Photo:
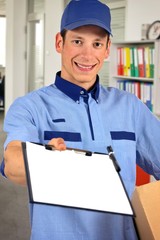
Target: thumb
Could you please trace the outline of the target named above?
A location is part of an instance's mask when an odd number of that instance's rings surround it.
[[[65,142],[63,138],[55,138],[51,139],[48,143],[49,145],[53,145],[54,146],[56,150],[66,150],[66,146]]]

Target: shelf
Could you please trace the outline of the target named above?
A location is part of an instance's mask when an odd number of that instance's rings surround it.
[[[132,80],[139,81],[149,82],[153,82],[155,80],[152,78],[147,78],[135,77],[127,76],[119,75],[116,75],[112,76],[113,78],[122,79]]]
[[[148,44],[146,45],[153,44],[156,42],[160,42],[160,40],[142,40],[140,41],[129,41],[115,42],[117,41],[113,42],[112,43],[112,44],[117,45],[141,45],[146,44],[144,45]]]
[[[133,89],[137,89],[137,86],[140,90],[138,96],[137,96],[137,92],[132,92],[138,97],[146,104],[149,101],[153,107],[152,110],[154,114],[160,116],[160,40],[143,40],[141,41],[133,41],[113,42],[111,46],[110,57],[109,86],[116,87],[120,88],[120,89],[124,88],[123,90],[132,91],[136,91]],[[136,87],[130,88],[126,88],[126,85],[128,87],[128,83],[134,84],[136,84]],[[118,61],[118,56],[122,56],[119,54],[122,54],[123,59]],[[136,69],[136,76],[134,76],[134,72],[129,72]],[[118,71],[122,71],[123,73],[118,75]],[[150,87],[147,83],[151,83]],[[138,66],[139,60],[141,62]],[[142,77],[138,77],[139,74]],[[149,55],[148,60],[146,59]],[[127,62],[129,58],[129,63]],[[149,60],[152,59],[152,62]],[[128,54],[127,52],[131,52]],[[136,52],[139,51],[139,53]],[[124,79],[124,84],[123,82]]]

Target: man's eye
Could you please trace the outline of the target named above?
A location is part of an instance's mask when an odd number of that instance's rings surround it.
[[[73,43],[76,45],[81,45],[83,43],[79,40],[73,40]]]
[[[94,42],[94,47],[97,48],[101,48],[102,47],[102,43],[96,42],[95,44]]]

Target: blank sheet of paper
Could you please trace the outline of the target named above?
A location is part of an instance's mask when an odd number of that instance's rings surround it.
[[[93,153],[91,156],[87,156],[83,153],[77,152],[73,150],[58,151],[56,150],[48,150],[43,146],[27,142],[23,148],[27,175],[30,197],[31,202],[51,204],[72,207],[101,211],[123,214],[133,215],[132,207],[119,175],[114,166],[112,161],[108,155],[98,154]]]

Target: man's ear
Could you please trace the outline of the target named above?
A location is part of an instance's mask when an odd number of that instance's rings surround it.
[[[110,54],[111,40],[109,38],[107,45],[106,54],[105,55],[105,59],[107,59],[108,58]]]
[[[55,47],[57,52],[60,53],[62,52],[63,40],[63,39],[60,33],[57,33],[56,36],[55,43]]]

